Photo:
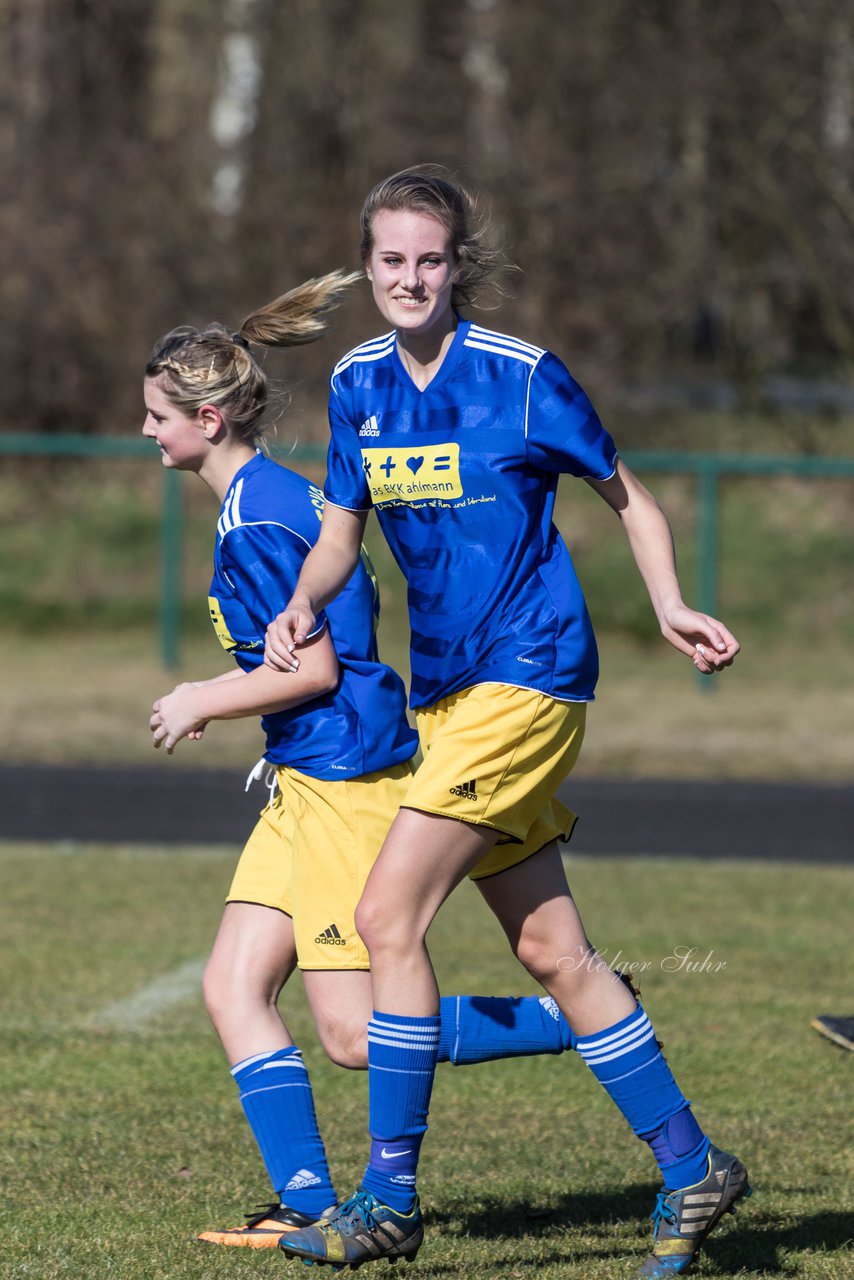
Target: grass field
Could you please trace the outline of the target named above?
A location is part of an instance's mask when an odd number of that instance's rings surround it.
[[[220,849],[67,846],[1,846],[0,961],[3,975],[0,1090],[3,1246],[2,1274],[10,1280],[185,1280],[306,1274],[278,1255],[207,1250],[192,1241],[195,1231],[229,1222],[267,1194],[264,1176],[198,993],[198,973],[214,931],[234,854]],[[750,1168],[755,1194],[712,1238],[697,1274],[844,1280],[854,1277],[854,1170],[851,1127],[854,1057],[820,1039],[808,1026],[815,1012],[852,1012],[849,870],[730,862],[711,863],[573,859],[569,875],[596,944],[610,957],[643,966],[642,993],[683,1087],[718,1143],[739,1153]],[[422,1188],[428,1215],[428,1237],[412,1275],[439,1280],[462,1273],[504,1280],[594,1280],[628,1275],[644,1251],[656,1185],[651,1161],[573,1055],[439,1071],[424,1154]],[[530,991],[470,885],[464,885],[442,912],[431,935],[443,990],[495,993]],[[309,1063],[339,1189],[352,1188],[365,1162],[366,1081],[326,1064],[313,1038],[298,980],[285,996],[289,1020]],[[662,962],[680,947],[694,947],[719,970],[672,971]]]

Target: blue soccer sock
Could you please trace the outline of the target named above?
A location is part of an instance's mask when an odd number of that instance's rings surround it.
[[[606,1029],[576,1040],[576,1049],[623,1114],[637,1136],[649,1142],[669,1191],[700,1182],[707,1172],[709,1143],[690,1111],[690,1106],[678,1086],[656,1040],[652,1025],[643,1009],[639,1005],[632,1014]]]
[[[502,997],[454,996],[442,998],[440,1005],[441,1020],[438,1061],[457,1065],[481,1063],[498,1059],[546,1054],[559,1054],[574,1047],[574,1033],[552,997]]]
[[[440,1023],[439,1016],[413,1017],[375,1012],[368,1026],[369,1108],[372,1145],[370,1159],[361,1185],[385,1204],[401,1213],[409,1213],[415,1202],[416,1170],[421,1143],[427,1127],[427,1118],[437,1057]]]
[[[317,1216],[337,1200],[316,1118],[311,1085],[299,1050],[294,1046],[245,1059],[232,1068],[232,1074],[240,1090],[240,1100],[265,1164],[273,1187],[285,1204],[301,1213]]]
[[[710,1144],[697,1122],[688,1104],[684,1108],[671,1117],[657,1130],[638,1135],[648,1142],[662,1172],[666,1190],[676,1190],[696,1184],[704,1179],[708,1171],[708,1155]]]

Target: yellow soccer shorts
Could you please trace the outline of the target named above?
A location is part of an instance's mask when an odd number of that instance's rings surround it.
[[[561,702],[528,688],[486,682],[461,691],[415,713],[423,758],[403,802],[408,807],[496,829],[502,833],[497,843],[469,875],[476,880],[499,873],[521,863],[556,838],[568,840],[577,816],[553,796],[576,762],[584,735],[586,703]]]
[[[413,775],[410,762],[343,781],[322,781],[281,765],[276,771],[279,789],[273,801],[264,809],[243,851],[227,897],[228,902],[247,902],[278,909],[293,918],[299,968],[313,970],[368,970],[368,952],[355,929],[354,912],[368,876],[393,819],[406,796]]]

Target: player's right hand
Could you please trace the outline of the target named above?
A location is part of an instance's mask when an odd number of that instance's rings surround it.
[[[296,646],[304,643],[314,630],[316,621],[314,613],[307,604],[292,600],[284,611],[276,617],[266,630],[264,662],[273,669],[282,672],[296,672],[299,668],[299,660],[295,653]]]

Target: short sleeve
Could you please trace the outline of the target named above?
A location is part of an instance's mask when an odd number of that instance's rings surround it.
[[[286,525],[266,521],[237,526],[226,535],[222,547],[222,567],[247,617],[262,635],[269,624],[285,607],[292,597],[303,563],[311,548],[307,541]],[[318,615],[314,634],[321,630],[325,622],[325,615]]]
[[[342,398],[346,393],[333,377],[330,390],[329,409],[329,421],[331,434],[327,460],[327,474],[323,495],[333,505],[356,511],[371,510],[372,503],[363,467],[363,461],[356,427],[348,416]]]
[[[528,459],[534,465],[544,470],[569,474],[582,478],[604,480],[613,475],[616,467],[617,451],[613,440],[602,424],[587,395],[556,356],[547,352],[537,364],[530,377],[526,418],[526,444]]]

